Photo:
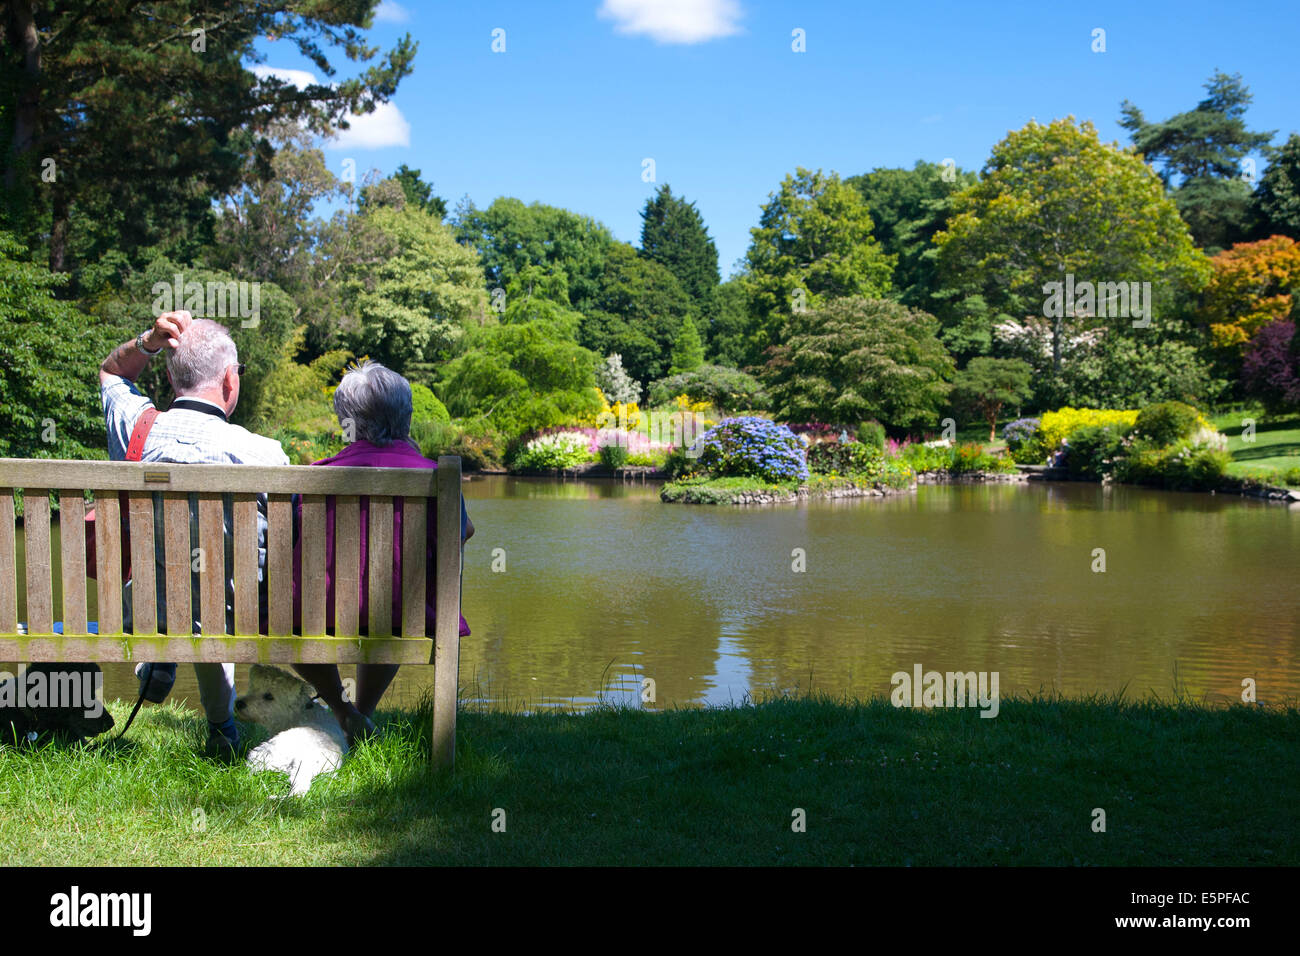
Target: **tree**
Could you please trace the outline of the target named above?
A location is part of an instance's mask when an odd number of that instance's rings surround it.
[[[965,369],[958,372],[953,382],[952,400],[957,407],[974,412],[990,424],[990,442],[996,441],[996,423],[1004,405],[1018,406],[1029,399],[1032,393],[1030,384],[1031,368],[1024,360],[979,357],[971,359]]]
[[[834,299],[818,309],[791,315],[785,341],[772,349],[762,377],[770,392],[777,420],[853,423],[873,418],[902,428],[933,422],[947,397],[954,364],[937,336],[938,322],[933,316],[889,300]]]
[[[564,209],[539,203],[526,205],[517,198],[500,197],[484,211],[469,205],[457,213],[456,239],[478,249],[488,289],[506,288],[511,278],[528,264],[566,273],[569,282],[570,304],[585,313],[592,299],[598,295],[606,258],[611,248],[619,245],[607,227],[593,219]]]
[[[750,305],[755,321],[749,352],[756,361],[766,347],[784,341],[783,327],[793,316],[837,297],[882,297],[890,292],[894,259],[883,252],[872,234],[873,222],[859,191],[841,181],[837,174],[798,168],[793,176],[788,174],[763,208],[758,227],[751,229],[752,240],[746,256]]]
[[[380,61],[349,80],[311,84],[304,88],[247,66],[261,60],[254,43],[264,37],[287,42],[327,78],[336,73],[327,51],[338,47],[350,61],[366,63],[379,52],[363,40],[376,0],[283,0],[273,3],[233,2],[216,8],[186,0],[117,4],[93,0],[71,0],[54,5],[11,3],[0,55],[0,100],[14,103],[5,144],[7,220],[29,237],[47,236],[51,271],[69,270],[74,228],[85,233],[78,246],[89,260],[111,247],[129,250],[154,244],[207,217],[212,197],[222,195],[240,182],[246,159],[254,152],[269,164],[271,150],[262,135],[274,122],[300,122],[319,135],[346,127],[348,114],[369,112],[390,98],[409,71],[416,48],[407,34]]]
[[[652,198],[648,199],[642,212],[641,254],[666,267],[693,301],[698,314],[706,314],[711,311],[714,293],[720,283],[717,250],[704,225],[703,220],[694,203],[689,203],[682,197],[674,197],[668,184],[663,184]]]
[[[602,272],[596,277],[595,290],[584,307],[580,344],[600,354],[619,353],[628,372],[639,381],[653,380],[667,373],[673,346],[682,327],[683,320],[692,313],[692,301],[666,266],[637,254],[636,249],[625,243],[614,243],[607,249]]]
[[[952,195],[974,184],[979,177],[973,172],[917,160],[912,169],[878,168],[869,173],[845,180],[861,193],[872,218],[875,236],[884,252],[897,258],[892,280],[899,302],[933,312],[943,301],[936,270],[933,236],[945,225],[950,214]]]
[[[622,365],[621,356],[611,352],[597,370],[597,383],[607,400],[614,403],[636,403],[640,401],[642,386],[627,374]]]
[[[1300,316],[1300,243],[1285,236],[1276,236],[1257,242],[1237,244],[1211,258],[1213,273],[1205,290],[1201,316],[1209,330],[1212,345],[1218,348],[1232,349],[1237,353],[1262,327],[1276,321]]]
[[[1154,316],[1176,314],[1205,283],[1209,270],[1157,175],[1131,150],[1101,143],[1091,122],[1076,126],[1072,117],[1043,125],[1033,121],[996,144],[981,181],[952,197],[954,213],[946,228],[935,236],[942,278],[968,302],[978,296],[989,312],[1023,316],[1036,314],[1052,317],[1052,371],[1059,374],[1066,339],[1083,329],[1102,326],[1112,334],[1135,335],[1130,317],[1111,315],[1109,296],[1089,308],[1072,301],[1063,309],[1049,308],[1048,283],[1078,280],[1089,284],[1151,282]]]
[[[671,375],[692,371],[704,363],[704,349],[696,324],[691,317],[687,316],[682,319],[681,327],[673,345],[670,370]]]
[[[579,417],[597,414],[602,408],[595,380],[596,355],[566,338],[547,321],[532,321],[471,329],[464,343],[464,351],[440,369],[438,391],[449,412],[456,417],[483,416],[507,433],[516,434],[532,429],[568,423]]]
[[[408,203],[429,213],[440,221],[445,219],[447,211],[446,200],[433,193],[433,184],[421,180],[421,170],[411,169],[404,163],[398,167],[393,177],[401,186]]]
[[[1300,241],[1300,134],[1293,132],[1282,146],[1273,153],[1268,167],[1261,178],[1252,200],[1253,211],[1257,222],[1256,233],[1259,238],[1280,234]]]
[[[356,326],[344,332],[343,339],[357,355],[365,354],[400,373],[416,377],[428,376],[432,364],[447,354],[471,320],[484,314],[487,302],[481,284],[481,267],[475,251],[456,242],[452,230],[430,213],[402,204],[373,206],[360,217],[364,225],[390,240],[392,254],[377,264],[347,270],[343,291],[350,310],[356,317]]]
[[[708,354],[715,364],[737,367],[750,362],[749,343],[753,335],[753,321],[749,310],[750,296],[743,277],[734,277],[720,285],[716,291],[708,338]]]
[[[1199,246],[1212,250],[1223,248],[1246,235],[1249,229],[1250,188],[1242,179],[1242,161],[1249,153],[1264,150],[1274,134],[1248,130],[1243,117],[1253,97],[1239,75],[1216,72],[1205,85],[1207,96],[1192,110],[1174,115],[1163,122],[1147,123],[1140,109],[1126,99],[1122,104],[1120,126],[1130,131],[1133,144],[1148,162],[1160,165],[1162,181],[1171,188],[1179,210]]]
[[[1263,402],[1268,412],[1275,414],[1283,414],[1300,408],[1300,351],[1295,340],[1296,322],[1281,319],[1263,327],[1255,334],[1246,347],[1241,372],[1242,382],[1248,395]]]
[[[26,251],[9,233],[0,232],[0,457],[71,458],[106,458],[104,423],[94,372],[110,350],[126,338],[110,325],[96,323],[69,304],[56,300],[54,292],[68,278],[26,261]]]

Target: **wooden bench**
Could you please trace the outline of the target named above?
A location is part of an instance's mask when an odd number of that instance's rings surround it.
[[[434,664],[435,670],[432,737],[434,762],[449,769],[454,765],[460,618],[460,457],[443,456],[437,470],[290,466],[278,467],[51,460],[0,459],[0,660],[82,662],[184,661]],[[133,633],[124,633],[119,495],[127,494],[133,597]],[[336,496],[334,635],[326,635],[326,496]],[[394,497],[403,498],[401,636],[392,635]],[[436,634],[425,635],[427,519],[436,506]],[[368,635],[359,634],[360,495],[368,495]],[[26,628],[17,619],[16,489],[24,491]],[[294,634],[293,573],[293,494],[301,495],[301,628]],[[53,607],[50,491],[60,502],[62,608]],[[224,500],[233,502],[233,629],[228,629]],[[267,495],[265,607],[261,607],[258,580],[258,495]],[[165,554],[165,632],[159,634],[156,601],[155,533],[162,536]],[[87,574],[85,543],[86,490],[94,496],[96,574]],[[192,548],[202,551],[198,614],[191,612]],[[88,628],[87,594],[93,583],[98,599],[98,634]],[[191,496],[197,499],[198,541],[191,542]],[[154,495],[162,496],[163,527],[155,528]],[[53,630],[60,610],[63,634]]]

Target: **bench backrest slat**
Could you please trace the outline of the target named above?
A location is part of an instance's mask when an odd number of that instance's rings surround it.
[[[359,635],[359,601],[348,599],[348,595],[358,595],[360,588],[360,526],[359,495],[347,495],[336,498],[335,527],[335,630],[337,635],[350,637]]]
[[[219,494],[200,493],[198,503],[198,522],[200,558],[199,569],[199,590],[200,596],[199,619],[203,633],[209,635],[226,633],[226,587],[224,517],[224,502]]]
[[[371,635],[385,637],[392,635],[392,612],[394,519],[394,505],[392,497],[371,495],[369,499],[368,516],[368,591],[369,631]]]
[[[152,494],[147,492],[131,492],[128,499],[132,585],[131,593],[133,613],[133,629],[135,633],[157,633],[158,627],[156,593],[156,577],[154,531],[154,514]]]
[[[408,498],[403,501],[402,554],[402,601],[403,611],[402,632],[405,637],[425,636],[426,626],[425,616],[427,563],[426,559],[427,527],[428,510],[425,499]]]
[[[233,496],[233,524],[234,616],[235,632],[244,636],[259,633],[258,544],[258,519],[257,496],[251,493],[238,493]]]
[[[275,636],[291,636],[293,628],[292,576],[293,555],[292,534],[292,501],[289,495],[277,494],[268,496],[268,530],[267,553],[268,587],[268,634]]]
[[[25,515],[24,530],[26,564],[27,616],[30,629],[48,633],[52,630],[53,617],[49,491],[43,488],[25,489],[24,506]]]
[[[166,625],[169,634],[192,634],[194,617],[191,607],[191,570],[192,566],[190,514],[188,496],[182,493],[170,492],[163,495],[163,527]],[[218,633],[224,633],[224,625]]]
[[[79,492],[61,494],[59,498],[60,511],[61,547],[62,617],[65,634],[87,635],[87,582],[85,556],[85,500]]]
[[[17,593],[18,589],[16,555],[15,508],[13,489],[0,488],[0,632],[14,632],[17,622]]]
[[[325,497],[320,495],[306,495],[302,497],[301,519],[301,628],[303,637],[324,635],[326,628],[326,504]]]
[[[121,512],[119,499],[116,492],[107,490],[95,491],[96,578],[99,631],[100,635],[117,635],[123,632],[123,606],[121,552]]]

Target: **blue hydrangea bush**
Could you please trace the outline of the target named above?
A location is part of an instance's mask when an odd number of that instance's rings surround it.
[[[760,417],[739,417],[725,419],[702,436],[698,465],[714,477],[751,477],[773,482],[807,481],[809,473],[803,442],[787,427]]]

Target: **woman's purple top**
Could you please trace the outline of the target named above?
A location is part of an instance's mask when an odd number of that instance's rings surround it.
[[[379,446],[364,440],[355,440],[336,455],[313,463],[318,466],[405,468],[438,468],[437,463],[423,457],[413,445],[401,440],[388,446]],[[334,629],[334,575],[336,500],[330,495],[326,501],[326,628]],[[402,498],[394,498],[393,559],[393,630],[399,634],[402,621],[401,570],[402,517],[403,509]],[[426,634],[432,637],[435,627],[436,512],[430,508],[427,524]],[[364,633],[368,620],[368,495],[360,497],[360,553],[359,622]],[[295,626],[301,625],[301,539],[295,544],[293,588]],[[459,632],[462,637],[472,633],[461,615]]]

